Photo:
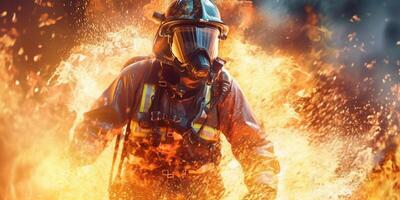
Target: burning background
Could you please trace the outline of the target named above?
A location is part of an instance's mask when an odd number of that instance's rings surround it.
[[[258,118],[276,146],[277,155],[282,165],[278,199],[400,199],[399,149],[400,59],[400,2],[396,0],[319,1],[315,0],[255,0],[251,1],[227,0],[217,0],[224,18],[231,28],[230,38],[222,44],[220,56],[228,60],[227,68],[241,85]],[[169,0],[26,0],[2,0],[0,7],[0,199],[107,199],[107,180],[111,163],[112,147],[108,148],[93,165],[71,170],[64,154],[75,125],[91,104],[120,71],[121,67],[130,57],[151,54],[152,40],[157,27],[150,17],[153,11],[162,11],[168,4]],[[241,179],[240,167],[231,155],[228,144],[224,142],[223,176],[226,184],[227,192],[225,199],[239,199],[246,191]]]

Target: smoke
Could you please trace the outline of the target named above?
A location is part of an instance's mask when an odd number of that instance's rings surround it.
[[[378,167],[397,151],[395,138],[399,135],[398,128],[400,124],[398,113],[400,112],[398,87],[400,83],[400,15],[398,11],[400,7],[400,2],[395,0],[385,0],[381,1],[367,0],[348,1],[344,0],[333,1],[317,0],[253,0],[256,7],[262,14],[260,18],[249,25],[245,31],[245,35],[252,43],[257,44],[272,52],[281,52],[291,55],[300,55],[306,60],[311,60],[315,63],[309,64],[310,73],[314,72],[313,79],[317,82],[316,91],[310,98],[301,99],[299,113],[305,113],[303,124],[322,135],[313,138],[320,142],[330,140],[329,137],[347,138],[348,146],[344,148],[345,155],[339,171],[343,172],[356,167],[353,156],[371,146],[375,153],[375,163]],[[335,93],[335,98],[328,101],[330,105],[312,105],[317,102]],[[327,68],[333,69],[330,77],[326,72]],[[346,113],[335,112],[340,109]],[[322,67],[319,62],[324,63]]]
[[[284,148],[284,157],[292,164],[303,164],[308,157],[312,162],[304,164],[304,169],[291,165],[286,177],[288,182],[294,184],[292,188],[298,192],[308,191],[307,195],[312,196],[317,185],[313,184],[296,187],[302,180],[292,178],[303,174],[311,184],[321,173],[317,170],[328,168],[329,173],[324,173],[330,180],[318,179],[326,188],[334,181],[344,195],[349,195],[356,186],[346,188],[342,182],[345,177],[364,170],[363,166],[368,164],[363,153],[371,146],[376,149],[377,162],[383,160],[387,153],[385,149],[398,132],[399,95],[400,57],[400,31],[399,0],[358,0],[354,1],[342,0],[331,1],[321,0],[253,0],[253,6],[246,2],[218,0],[225,21],[231,26],[232,33],[226,43],[235,47],[228,55],[228,61],[242,61],[230,71],[236,72],[246,91],[254,91],[254,80],[257,80],[257,88],[267,88],[249,94],[251,104],[256,105],[257,115],[263,117],[264,126],[282,128],[290,119],[279,117],[293,109],[299,119],[296,125],[296,131],[308,133],[300,141],[296,134],[284,133],[294,142],[288,144],[286,138],[277,133],[275,142]],[[76,116],[67,109],[65,103],[71,101],[62,94],[70,94],[72,89],[84,89],[90,85],[83,82],[70,88],[48,87],[48,80],[57,68],[67,70],[78,66],[87,77],[95,77],[102,80],[97,92],[107,85],[107,79],[94,72],[106,73],[108,78],[118,73],[118,65],[130,57],[130,53],[148,53],[151,37],[147,37],[149,32],[154,32],[157,25],[150,20],[152,11],[162,11],[170,0],[134,0],[120,1],[116,0],[48,1],[44,0],[26,1],[15,1],[7,0],[0,2],[1,34],[8,35],[1,38],[0,55],[0,92],[6,95],[0,96],[0,151],[1,168],[0,181],[0,200],[4,194],[17,198],[30,190],[24,190],[29,183],[32,172],[36,169],[40,159],[52,151],[52,146],[65,146],[69,130]],[[291,57],[297,64],[285,65],[276,61],[274,55]],[[120,28],[132,24],[138,27],[135,34],[122,34]],[[310,91],[303,91],[305,78],[316,86]],[[86,107],[92,97],[83,96],[77,101]],[[336,158],[320,161],[321,152]],[[146,34],[146,44],[133,39]],[[303,148],[296,152],[291,149],[298,141]],[[296,68],[295,73],[284,73],[285,67]],[[256,60],[242,58],[243,55],[255,55]],[[97,63],[108,64],[97,71]],[[25,152],[37,152],[35,156],[26,156]],[[269,113],[272,117],[265,116],[265,110],[274,111]],[[251,43],[251,48],[242,48],[246,43]],[[265,100],[265,95],[270,93],[274,95]],[[304,150],[304,155],[292,155]],[[83,42],[86,49],[78,49]],[[19,184],[23,190],[12,187]],[[133,46],[126,37],[132,38]],[[115,30],[119,30],[113,35],[109,34]],[[261,71],[257,65],[264,66]],[[48,145],[50,140],[56,144]],[[17,175],[11,178],[9,174]]]
[[[332,65],[346,82],[354,87],[355,91],[350,93],[361,100],[370,99],[377,107],[389,104],[396,100],[396,96],[393,92],[393,88],[400,83],[400,15],[398,11],[400,2],[395,0],[385,0],[381,1],[367,0],[348,1],[344,0],[335,1],[309,0],[253,0],[254,4],[263,14],[263,24],[258,21],[250,25],[245,32],[250,41],[268,49],[303,55],[314,55],[313,59],[321,61]]]
[[[381,1],[367,0],[350,1],[342,0],[337,1],[307,0],[299,0],[295,1],[287,0],[254,0],[255,5],[264,13],[265,23],[261,25],[258,23],[248,29],[251,30],[261,30],[264,34],[256,34],[254,42],[261,44],[259,45],[271,44],[269,38],[277,38],[277,30],[288,29],[278,40],[272,40],[274,45],[278,48],[288,46],[284,43],[293,43],[297,45],[297,50],[305,54],[304,50],[320,49],[322,47],[326,49],[334,48],[338,54],[330,53],[324,56],[325,61],[333,62],[337,66],[344,65],[353,78],[356,77],[360,80],[364,79],[366,75],[372,76],[373,80],[382,80],[386,74],[391,74],[394,82],[399,82],[400,54],[400,16],[398,9],[400,6],[400,2],[395,0],[385,0]],[[310,37],[310,32],[306,30],[308,26],[313,26],[319,33],[317,38]],[[384,86],[378,83],[379,87],[384,87]]]

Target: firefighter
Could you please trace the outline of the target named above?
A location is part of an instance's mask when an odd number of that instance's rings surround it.
[[[220,137],[223,133],[231,145],[233,154],[241,165],[249,192],[246,199],[275,199],[277,190],[277,175],[280,169],[278,161],[274,155],[272,142],[268,141],[256,121],[253,114],[238,85],[223,67],[225,61],[218,57],[219,41],[227,38],[228,28],[221,19],[219,10],[212,0],[174,0],[164,14],[157,13],[153,15],[161,22],[156,35],[153,50],[154,56],[132,59],[96,102],[90,111],[86,113],[83,122],[76,128],[70,151],[80,164],[92,163],[115,135],[115,131],[126,126],[126,134],[118,134],[117,141],[121,140],[122,151],[119,166],[111,171],[117,171],[110,188],[110,199],[221,199],[224,194],[224,186],[220,175],[219,166],[221,158],[221,148]],[[118,141],[115,145],[117,153],[120,144]],[[115,153],[113,163],[113,167],[116,157]]]

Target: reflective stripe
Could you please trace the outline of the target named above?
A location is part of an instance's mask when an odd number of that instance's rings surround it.
[[[152,130],[148,128],[141,128],[137,122],[133,120],[131,122],[131,129],[132,131],[131,136],[134,137],[150,137],[152,132]],[[173,138],[175,140],[181,140],[182,138],[182,136],[178,133],[173,131],[173,129],[166,127],[159,127],[161,141],[164,141],[169,137]]]
[[[199,134],[199,137],[205,140],[212,141],[218,141],[219,139],[220,131],[212,127],[205,125],[204,126],[202,130]],[[193,127],[195,131],[199,131],[202,125],[200,124],[194,124]]]
[[[139,112],[143,113],[147,112],[150,108],[153,99],[152,98],[155,92],[155,85],[153,84],[144,84],[141,98],[140,109],[139,107]],[[219,141],[220,131],[210,126],[205,125],[202,130],[199,134],[199,137],[205,140],[210,141]],[[131,129],[133,133],[132,135],[134,136],[141,137],[146,137],[150,136],[151,129],[145,129],[140,127],[136,122],[132,121],[131,125]],[[206,86],[205,102],[208,108],[210,106],[211,96],[211,86]],[[202,125],[198,123],[194,123],[193,127],[195,131],[199,131]],[[160,132],[164,133],[167,132],[165,131],[162,126]],[[164,139],[166,138],[162,138],[160,139]],[[165,137],[165,135],[162,136]]]
[[[151,84],[144,84],[144,85],[142,93],[140,108],[140,112],[147,112],[149,109],[151,105],[152,99],[151,99],[155,92],[155,85]]]
[[[150,136],[150,133],[151,129],[147,129],[141,128],[137,122],[132,120],[131,123],[131,128],[132,132],[131,135],[137,137],[146,137]]]
[[[207,141],[218,141],[221,133],[220,131],[210,126],[205,125],[202,130],[199,134],[199,137]],[[137,122],[132,120],[131,123],[132,136],[137,137],[149,137],[151,134],[151,129],[143,128],[141,128]],[[160,127],[161,139],[163,141],[166,139],[167,129],[166,127]],[[201,124],[194,124],[193,127],[195,131],[199,131],[201,127]]]
[[[211,86],[207,85],[206,88],[206,93],[205,98],[206,96],[205,101],[207,108],[209,108],[211,99]]]

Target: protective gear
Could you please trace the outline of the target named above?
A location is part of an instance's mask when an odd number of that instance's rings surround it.
[[[217,57],[218,53],[218,42],[219,30],[215,28],[207,27],[201,28],[193,26],[181,26],[174,29],[173,33],[172,48],[173,53],[180,63],[184,64],[188,64],[193,55],[200,53],[199,51],[203,51],[210,57],[207,59],[213,60]],[[201,69],[202,66],[197,66]],[[206,65],[210,65],[209,63]]]
[[[159,34],[163,36],[164,35],[171,35],[173,27],[184,25],[191,25],[210,26],[215,27],[219,29],[221,33],[221,39],[225,39],[230,29],[224,23],[221,18],[220,13],[217,7],[213,1],[209,0],[174,0],[167,9],[165,16],[165,20],[161,22],[160,30]]]
[[[220,16],[219,11],[214,2],[207,0],[174,0],[170,5],[167,10],[165,14],[155,13],[154,15],[160,22],[160,26],[157,32],[153,49],[155,56],[159,59],[172,65],[174,58],[170,47],[171,39],[173,36],[173,31],[178,27],[184,26],[199,27],[213,27],[220,31],[216,38],[220,39],[226,39],[229,29],[227,25],[225,25]]]
[[[167,63],[172,64],[175,57],[172,54],[170,46],[170,39],[172,35],[172,28],[179,26],[185,25],[189,25],[203,27],[216,27],[220,32],[219,39],[223,40],[226,39],[229,29],[227,25],[225,25],[220,16],[219,11],[214,2],[207,0],[174,0],[170,5],[167,10],[165,14],[157,13],[157,12],[153,14],[153,17],[157,19],[160,23],[159,31],[157,31],[153,48],[153,51],[157,59]]]
[[[219,134],[224,134],[231,145],[233,154],[241,164],[245,175],[245,183],[250,188],[261,188],[264,184],[268,188],[276,188],[276,182],[272,181],[279,171],[279,164],[274,156],[272,143],[267,140],[257,124],[247,103],[241,91],[236,82],[231,80],[225,71],[221,72],[210,89],[209,97],[204,97],[208,92],[198,93],[191,101],[179,101],[169,98],[167,93],[160,95],[158,113],[153,113],[153,119],[160,119],[157,130],[158,130],[160,142],[158,146],[152,146],[152,127],[139,115],[150,112],[151,103],[157,100],[142,100],[151,98],[153,89],[151,85],[158,84],[158,70],[152,70],[156,60],[146,60],[128,66],[102,95],[90,112],[86,113],[84,121],[77,130],[72,145],[74,154],[82,157],[84,161],[90,162],[94,160],[112,138],[109,134],[116,128],[121,128],[130,117],[133,123],[131,128],[132,132],[126,143],[127,155],[124,164],[124,172],[122,178],[129,183],[137,183],[147,187],[152,187],[148,180],[156,179],[161,182],[178,181],[183,179],[194,180],[199,176],[186,172],[191,171],[199,171],[204,166],[211,163],[218,167],[221,158]],[[163,124],[161,119],[175,119],[175,115],[187,120],[185,124],[193,128],[198,136],[187,134],[177,126],[170,124]],[[201,113],[198,121],[194,122],[200,106],[204,104],[209,112]],[[229,90],[223,99],[217,98],[223,90]],[[209,102],[215,105],[213,109],[207,107],[208,103],[202,102]],[[193,185],[188,181],[186,187],[202,187]],[[166,185],[161,186],[152,190],[162,190]],[[228,82],[230,87],[220,87]],[[140,175],[138,180],[133,178]],[[210,183],[205,182],[208,188]],[[196,191],[191,195],[196,196]],[[203,98],[211,100],[199,100]]]
[[[154,15],[161,23],[155,39],[153,51],[157,58],[175,68],[176,74],[178,74],[180,79],[176,83],[171,85],[173,90],[177,92],[177,96],[181,96],[192,90],[198,89],[198,87],[194,87],[214,80],[210,72],[212,70],[214,62],[218,55],[218,43],[220,39],[225,39],[229,30],[221,19],[219,11],[214,2],[207,0],[175,0],[169,6],[165,14],[155,13]]]
[[[161,199],[172,200],[178,199],[193,200],[215,200],[222,199],[224,192],[224,187],[218,170],[200,174],[195,174],[177,179],[176,178],[165,181],[165,179],[156,176],[150,180],[148,176],[144,176],[139,173],[134,173],[135,179],[136,181],[122,182],[120,186],[112,189],[111,199],[122,200],[157,200]],[[211,187],[204,187],[205,184]],[[146,185],[142,183],[146,181]]]
[[[267,140],[257,124],[251,111],[239,87],[222,68],[225,62],[218,57],[218,39],[225,39],[228,32],[227,26],[222,22],[218,9],[211,0],[175,0],[169,7],[165,15],[155,14],[162,20],[155,40],[154,49],[155,59],[146,59],[126,67],[85,116],[84,120],[78,127],[71,146],[71,152],[85,162],[93,161],[105,147],[112,137],[112,130],[128,125],[124,139],[121,160],[116,177],[120,177],[112,189],[119,194],[111,193],[116,199],[159,199],[163,197],[174,199],[220,199],[224,191],[218,168],[221,158],[221,146],[220,135],[224,134],[231,145],[233,154],[241,164],[245,175],[245,182],[251,191],[263,194],[263,188],[268,188],[268,196],[273,197],[276,186],[275,178],[279,170],[279,164],[274,156],[272,143]],[[142,196],[135,191],[142,191]],[[119,173],[124,168],[124,174]],[[131,61],[137,61],[136,57]]]

